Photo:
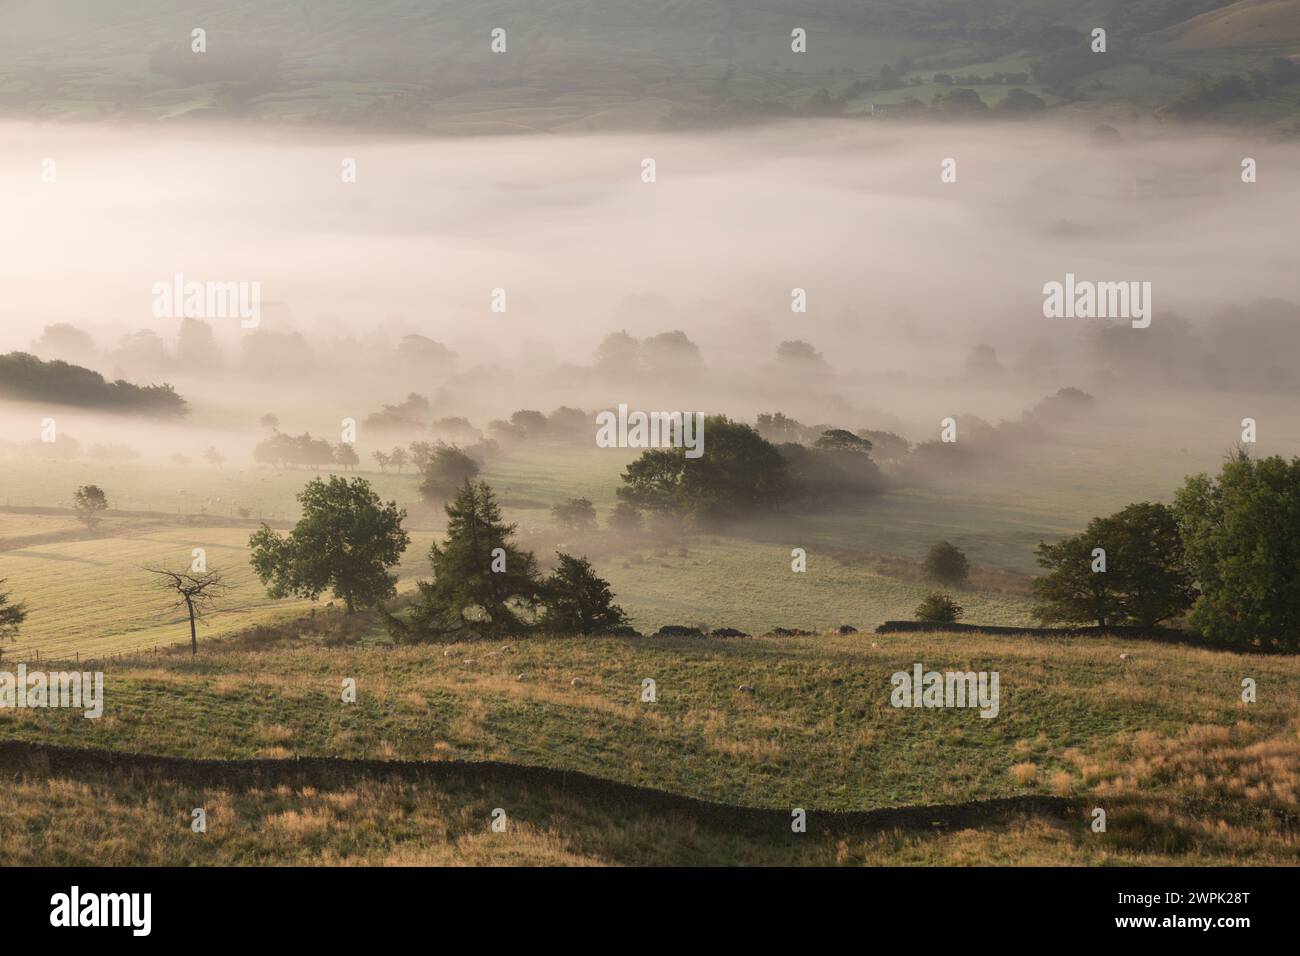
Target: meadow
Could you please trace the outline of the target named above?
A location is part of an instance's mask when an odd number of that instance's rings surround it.
[[[977,572],[956,594],[969,622],[1019,625],[1032,623],[1029,577],[1035,571],[1034,546],[1077,531],[1092,517],[1144,498],[1165,499],[1184,471],[1213,463],[1171,451],[1147,456],[1138,468],[1113,471],[1114,445],[1075,443],[1068,452],[1049,449],[1030,462],[1009,463],[984,481],[966,476],[959,487],[901,485],[858,505],[824,512],[789,512],[687,535],[651,516],[643,535],[618,535],[603,528],[630,452],[542,441],[518,446],[487,462],[481,476],[495,488],[507,519],[519,525],[520,541],[547,564],[557,549],[589,556],[637,627],[648,632],[670,623],[735,628],[758,634],[777,627],[823,630],[846,624],[866,631],[889,619],[908,618],[932,586],[920,575],[920,560],[934,543],[946,539],[966,551]],[[308,602],[269,600],[248,567],[247,538],[261,520],[286,528],[297,518],[296,493],[318,473],[311,470],[121,462],[15,460],[5,464],[0,500],[0,575],[32,614],[11,654],[106,654],[149,648],[189,637],[179,614],[162,615],[164,596],[153,591],[143,564],[187,565],[193,548],[205,548],[210,565],[229,573],[234,590],[201,632],[216,637],[303,611]],[[428,548],[446,526],[441,508],[421,502],[415,471],[382,473],[363,466],[359,471],[382,497],[407,508],[412,541],[399,568],[399,590],[409,591],[418,577],[429,575]],[[67,508],[75,487],[92,481],[105,489],[113,510],[95,532],[79,524]],[[587,497],[597,509],[601,529],[583,534],[557,529],[549,508],[571,497]],[[792,549],[807,551],[808,572],[791,573]]]
[[[1300,776],[1300,667],[1294,657],[1253,657],[1112,639],[1026,640],[950,634],[681,639],[528,638],[496,643],[392,647],[374,620],[331,613],[204,644],[197,659],[179,650],[127,657],[104,665],[106,711],[97,721],[69,711],[11,710],[0,715],[3,740],[200,759],[192,771],[89,767],[75,773],[15,750],[0,757],[15,779],[0,806],[0,829],[18,836],[18,857],[78,862],[101,846],[105,862],[958,863],[1151,863],[1300,862],[1296,797]],[[1002,706],[998,719],[984,720],[971,710],[907,710],[889,706],[889,675],[918,661],[937,669],[992,669],[1002,674]],[[682,795],[738,808],[807,809],[812,819],[805,843],[778,828],[772,833],[659,804],[652,793]],[[653,792],[642,802],[563,791],[527,778],[473,773],[474,761],[575,771]],[[981,818],[966,826],[816,825],[818,813],[911,806],[959,806]],[[110,807],[72,841],[50,839],[51,822],[92,804]],[[1030,795],[1062,799],[1053,812],[980,809],[985,801]],[[430,779],[382,772],[385,763],[468,761]],[[371,762],[364,772],[309,773],[295,764],[308,756]],[[188,829],[190,807],[210,808],[211,832],[198,839]],[[1111,818],[1105,835],[1090,832],[1087,814],[1100,805]],[[489,829],[493,808],[505,807],[513,823],[505,836]],[[1259,702],[1245,705],[1238,696],[1243,675],[1257,680]],[[356,680],[356,703],[340,698],[343,678]],[[256,772],[217,761],[266,760]],[[656,681],[656,700],[642,700],[645,678]]]

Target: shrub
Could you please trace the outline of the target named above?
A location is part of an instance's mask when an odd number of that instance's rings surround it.
[[[928,595],[916,609],[914,613],[917,620],[940,623],[954,623],[964,614],[964,609],[946,594],[936,592]]]

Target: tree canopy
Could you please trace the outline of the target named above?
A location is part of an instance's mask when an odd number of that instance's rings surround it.
[[[272,597],[295,595],[315,600],[328,587],[336,598],[344,600],[348,613],[370,606],[395,595],[396,576],[388,570],[398,562],[410,539],[401,526],[406,514],[393,501],[383,504],[365,479],[331,476],[327,479],[313,479],[297,496],[304,514],[286,537],[264,524],[250,537],[251,563]]]

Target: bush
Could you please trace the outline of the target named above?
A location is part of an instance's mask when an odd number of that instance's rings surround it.
[[[925,574],[928,579],[952,586],[962,585],[969,575],[969,562],[963,552],[947,541],[941,541],[931,548],[925,560]]]
[[[946,594],[936,592],[928,595],[916,609],[914,613],[917,620],[940,623],[954,623],[964,614],[964,609]]]

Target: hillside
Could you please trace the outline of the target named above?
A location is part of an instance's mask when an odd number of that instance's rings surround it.
[[[927,104],[938,90],[928,84],[935,71],[968,76],[1025,75],[1017,84],[1043,96],[1049,106],[1092,113],[1132,105],[1157,108],[1194,83],[1206,65],[1180,56],[1232,49],[1210,72],[1240,72],[1261,66],[1260,53],[1295,40],[1295,0],[1159,0],[1123,5],[1036,0],[818,2],[705,0],[700,3],[556,0],[525,4],[499,0],[387,0],[366,4],[199,0],[181,8],[167,0],[120,3],[16,0],[5,5],[5,34],[0,41],[0,115],[52,118],[244,119],[460,134],[575,130],[715,127],[791,115],[862,114],[876,97],[892,103],[909,91]],[[1107,26],[1113,51],[1104,59],[1087,53],[1087,33],[1096,25]],[[1007,81],[996,81],[979,92],[989,106],[1001,101]],[[808,31],[807,53],[791,52],[790,33],[795,26]],[[207,52],[191,53],[191,30],[207,30]],[[489,50],[492,29],[506,30],[505,52]],[[1288,112],[1276,108],[1256,121],[1283,119]],[[1043,77],[1029,76],[1038,62],[1049,64]]]
[[[148,654],[104,664],[106,709],[99,721],[64,711],[0,711],[0,762],[16,781],[0,804],[0,827],[17,836],[14,861],[83,862],[97,846],[111,863],[384,862],[710,863],[1103,862],[1296,863],[1300,742],[1297,658],[1253,657],[1107,639],[1032,641],[952,635],[867,635],[701,640],[561,638],[406,648],[384,646],[372,624],[343,645],[334,618],[204,645],[197,660],[184,653]],[[973,711],[899,710],[889,705],[889,674],[920,661],[933,668],[995,669],[1002,675],[1002,711],[984,721]],[[92,805],[114,809],[55,849],[43,836]],[[194,842],[185,828],[160,825],[196,806],[211,808],[210,839]],[[796,843],[780,824],[794,806],[809,811],[808,841]],[[490,812],[501,806],[515,823],[512,836],[492,843]],[[1084,811],[1104,806],[1112,821],[1104,836],[1089,832]],[[1258,681],[1259,703],[1244,706],[1237,696],[1243,673]],[[357,681],[357,703],[341,704],[338,689],[344,675]],[[640,700],[647,676],[656,680],[656,701]],[[882,811],[908,806],[933,808],[917,815]],[[131,754],[179,757],[179,762],[136,759]]]
[[[1168,29],[1162,36],[1171,51],[1188,51],[1247,49],[1271,49],[1283,54],[1300,53],[1300,0],[1238,0],[1228,6],[1204,13]]]

